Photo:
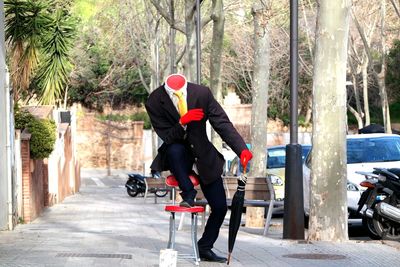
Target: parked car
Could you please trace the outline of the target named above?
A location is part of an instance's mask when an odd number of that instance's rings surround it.
[[[280,145],[278,146],[273,146],[266,148],[267,158],[266,168],[267,170],[267,174],[270,178],[275,190],[275,200],[283,200],[284,198],[285,169],[286,153],[286,145]],[[229,164],[227,175],[233,175],[238,176],[243,172],[243,168],[240,164],[240,159],[236,156]],[[305,143],[302,147],[302,161],[304,162],[308,154],[311,149],[311,145]],[[250,163],[247,167],[247,173],[250,169]]]
[[[375,168],[400,168],[400,136],[392,134],[361,134],[357,135],[347,135],[347,198],[349,214],[349,218],[361,218],[355,211],[359,208],[357,204],[362,193],[366,189],[359,184],[366,178],[362,175],[356,173],[356,171],[371,172],[375,166]],[[309,154],[303,166],[304,196],[304,208],[307,216],[309,213],[310,187],[310,175],[311,157],[312,153]]]

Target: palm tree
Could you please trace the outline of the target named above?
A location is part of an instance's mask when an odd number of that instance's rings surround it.
[[[60,99],[64,88],[66,84],[71,65],[68,52],[71,47],[71,42],[73,38],[74,28],[74,23],[66,10],[55,6],[50,6],[46,0],[10,0],[4,2],[5,8],[5,16],[6,38],[10,51],[9,64],[11,72],[12,87],[14,88],[14,98],[17,100],[21,98],[23,94],[29,93],[31,84],[34,76],[39,89],[37,91],[40,99],[43,104],[54,104],[56,100]]]
[[[69,74],[72,68],[69,55],[68,53],[71,47],[71,41],[74,35],[74,22],[67,16],[63,10],[57,10],[54,18],[49,26],[49,31],[44,38],[43,49],[45,56],[43,62],[40,67],[37,78],[41,89],[42,90],[41,99],[43,103],[55,103],[57,100],[62,98],[63,89],[67,82]]]
[[[44,34],[44,29],[51,19],[43,13],[46,7],[43,2],[37,1],[28,1],[12,0],[10,1],[5,1],[5,27],[6,41],[9,45],[10,53],[9,65],[11,72],[12,87],[14,88],[14,98],[18,100],[22,92],[27,91],[33,74],[38,65],[39,59],[39,49],[42,38]]]

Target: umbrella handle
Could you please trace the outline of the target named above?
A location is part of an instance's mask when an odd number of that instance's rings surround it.
[[[246,175],[248,162],[242,167],[244,168],[243,171],[243,175]]]

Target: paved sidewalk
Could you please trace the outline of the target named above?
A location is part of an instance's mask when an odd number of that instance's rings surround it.
[[[139,266],[158,266],[160,250],[166,247],[168,236],[168,214],[163,211],[163,200],[156,205],[151,197],[144,203],[143,198],[132,198],[128,196],[123,186],[125,179],[122,175],[107,177],[92,172],[84,174],[81,192],[64,200],[64,202],[47,209],[43,215],[30,224],[18,226],[13,232],[0,232],[0,266],[44,266],[48,267],[75,266]],[[273,227],[273,233],[266,237],[253,233],[261,231],[245,229],[239,232],[234,251],[231,266],[359,266],[399,266],[399,249],[376,241],[352,241],[341,243],[315,242],[311,244],[281,239],[281,227]],[[190,252],[190,240],[188,222],[186,227],[177,233],[177,251],[186,253]],[[214,250],[219,254],[226,255],[227,249],[228,225],[224,224]],[[178,266],[194,266],[189,260],[178,260]],[[227,266],[223,264],[201,262],[199,266]]]

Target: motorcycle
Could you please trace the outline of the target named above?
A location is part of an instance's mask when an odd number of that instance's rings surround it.
[[[160,174],[156,173],[152,173],[152,176],[145,176],[140,174],[134,173],[128,173],[128,179],[125,185],[126,186],[128,195],[132,197],[135,197],[139,195],[144,196],[147,190],[148,191],[152,193],[153,193],[158,197],[164,197],[168,194],[168,190],[164,190],[163,188],[148,188],[148,185],[146,179],[148,178],[152,178],[161,179],[161,178]]]
[[[357,213],[361,214],[363,224],[366,228],[370,237],[373,239],[379,239],[400,240],[400,169],[396,168],[387,169],[383,168],[374,168],[374,172],[356,172],[365,176],[366,180],[362,181],[360,185],[367,188],[362,194],[358,203],[358,208]]]

